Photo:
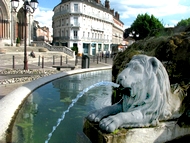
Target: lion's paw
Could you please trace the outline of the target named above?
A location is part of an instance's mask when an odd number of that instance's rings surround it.
[[[116,129],[121,126],[121,121],[116,115],[114,116],[110,116],[101,120],[99,124],[99,127],[103,130],[107,131],[108,132],[112,132]]]
[[[100,121],[103,117],[104,116],[104,112],[101,110],[96,110],[92,112],[87,116],[87,118],[88,120],[94,122],[100,122]]]

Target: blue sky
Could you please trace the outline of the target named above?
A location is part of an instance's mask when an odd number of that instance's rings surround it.
[[[150,15],[152,14],[161,21],[163,25],[167,27],[170,26],[175,26],[180,20],[190,18],[190,4],[189,0],[137,0],[110,0],[110,5],[112,10],[113,9],[119,12],[120,16],[120,20],[124,23],[125,27],[126,28],[131,27],[130,26],[136,18],[138,14],[143,14],[147,13]],[[47,26],[51,28],[52,23],[53,9],[53,8],[61,2],[61,0],[38,0],[39,4],[38,8],[35,12],[34,15],[34,19],[38,21],[39,21],[40,26]],[[104,4],[105,0],[101,0]]]

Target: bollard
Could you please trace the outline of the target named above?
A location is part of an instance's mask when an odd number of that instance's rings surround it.
[[[93,62],[95,62],[95,54],[93,57]]]
[[[13,67],[11,68],[15,69],[15,58],[13,54]]]
[[[105,58],[105,63],[107,63],[107,55]]]
[[[44,68],[44,56],[42,56],[42,68]]]
[[[38,62],[38,66],[40,66],[40,56],[39,54]]]
[[[77,66],[78,62],[78,56],[76,56],[75,62],[75,66]]]
[[[100,63],[101,61],[101,55],[100,57]]]
[[[55,56],[53,54],[53,65],[55,65]]]
[[[100,56],[97,56],[97,65],[98,63],[98,57]]]
[[[62,66],[62,54],[60,57],[60,66]]]
[[[66,65],[68,63],[68,59],[66,54]]]

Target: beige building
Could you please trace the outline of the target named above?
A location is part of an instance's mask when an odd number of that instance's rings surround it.
[[[52,42],[52,38],[49,28],[45,26],[41,27],[39,24],[39,22],[34,20],[33,25],[34,30],[33,28],[34,33],[33,37],[34,41],[44,41],[52,43],[50,42]]]
[[[98,0],[85,0],[81,1],[75,0],[62,0],[62,2],[56,6],[53,10],[54,12],[52,28],[53,26],[53,43],[56,45],[61,45],[69,47],[74,47],[74,46],[78,47],[79,53],[82,53],[90,55],[95,55],[103,51],[106,52],[111,51],[112,45],[122,43],[123,37],[123,33],[124,29],[123,24],[119,19],[119,14],[114,12],[114,10],[110,10],[110,5],[108,0],[106,0],[104,5]]]

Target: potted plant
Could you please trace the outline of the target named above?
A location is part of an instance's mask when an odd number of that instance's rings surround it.
[[[20,45],[20,39],[21,38],[17,37],[16,42],[16,46],[19,47]]]

